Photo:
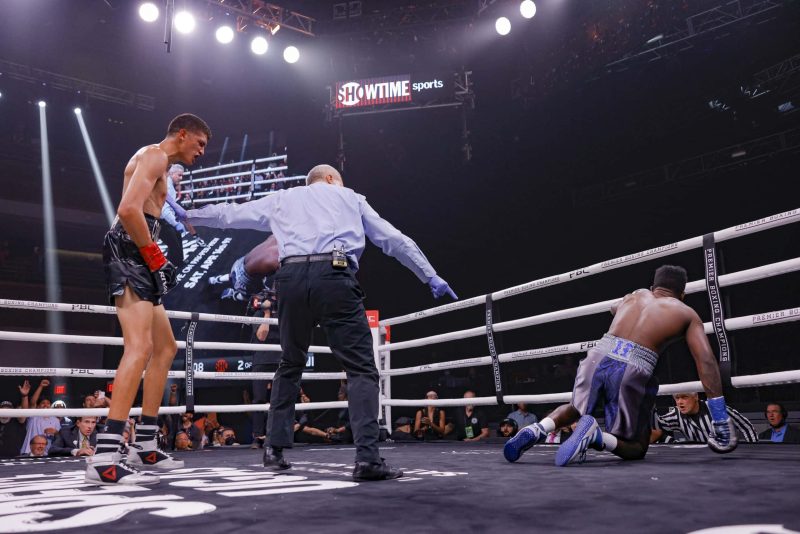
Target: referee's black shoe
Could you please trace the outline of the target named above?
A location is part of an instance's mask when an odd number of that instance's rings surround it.
[[[360,462],[356,462],[353,474],[353,479],[359,481],[374,481],[396,479],[403,476],[403,472],[388,465],[381,459],[380,463]]]
[[[264,467],[270,470],[275,471],[287,470],[291,468],[291,464],[284,458],[281,449],[270,447],[265,447],[264,451],[263,462]]]

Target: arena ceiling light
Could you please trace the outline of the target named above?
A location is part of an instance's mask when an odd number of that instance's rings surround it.
[[[251,42],[251,50],[254,54],[261,55],[265,54],[267,51],[269,46],[268,42],[265,38],[261,36],[256,36]]]
[[[502,36],[507,35],[511,30],[511,24],[509,19],[505,17],[499,17],[496,21],[495,26],[496,32]]]
[[[177,31],[181,33],[186,34],[191,33],[195,29],[196,23],[195,17],[191,13],[187,11],[180,11],[175,15],[174,20],[174,25]]]
[[[47,107],[46,106],[46,102],[42,100],[41,100],[36,104],[41,108]]]
[[[531,0],[523,0],[520,5],[520,12],[523,17],[527,19],[533,18],[535,16],[537,8],[535,3]]]
[[[82,112],[81,108],[77,107],[73,110],[76,115],[81,115],[82,113]]]
[[[234,30],[230,26],[224,25],[226,26],[220,26],[216,31],[215,35],[218,42],[223,44],[227,44],[231,42],[234,38]]]
[[[285,48],[283,53],[283,57],[286,62],[292,64],[296,63],[299,59],[300,55],[299,50],[294,46],[289,46]]]
[[[154,3],[150,2],[143,2],[139,8],[139,15],[141,19],[148,23],[153,22],[157,20],[159,16],[159,9]]]

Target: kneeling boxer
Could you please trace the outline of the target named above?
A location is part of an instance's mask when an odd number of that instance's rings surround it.
[[[607,450],[624,459],[642,459],[649,446],[651,415],[659,384],[653,373],[659,354],[671,340],[684,336],[696,364],[699,377],[707,395],[713,424],[713,432],[708,441],[709,448],[718,453],[732,452],[737,446],[736,432],[726,410],[718,364],[709,344],[702,321],[694,310],[682,302],[687,278],[686,270],[681,267],[665,265],[656,270],[651,290],[641,289],[627,295],[612,307],[613,320],[609,330],[579,365],[571,403],[561,406],[540,422],[525,427],[504,446],[504,456],[510,462],[516,462],[525,450],[544,440],[549,432],[578,421],[574,434],[558,448],[555,462],[558,467],[575,461],[583,462],[588,448]],[[591,414],[601,396],[604,401],[606,432],[602,432]]]

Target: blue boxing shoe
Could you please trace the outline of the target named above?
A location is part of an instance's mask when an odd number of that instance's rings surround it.
[[[574,462],[581,463],[585,460],[588,448],[602,450],[603,446],[602,433],[595,418],[589,415],[584,415],[579,420],[574,432],[565,442],[561,444],[557,452],[555,462],[555,466],[565,466],[570,463]]]
[[[513,437],[508,440],[504,446],[503,453],[506,460],[510,462],[514,462],[518,460],[524,452],[531,448],[535,444],[545,440],[547,433],[539,423],[534,423],[523,428]]]

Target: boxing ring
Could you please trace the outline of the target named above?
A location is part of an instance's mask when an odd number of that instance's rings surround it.
[[[163,474],[161,485],[148,488],[92,488],[83,484],[81,460],[22,459],[0,463],[0,532],[40,531],[107,523],[126,531],[137,529],[125,516],[183,531],[197,524],[199,514],[209,514],[223,527],[250,529],[269,516],[280,531],[300,524],[307,529],[360,530],[487,531],[534,525],[542,530],[617,532],[621,530],[664,532],[732,532],[730,525],[763,525],[734,532],[800,532],[800,523],[789,504],[800,487],[800,446],[743,444],[734,453],[719,457],[703,446],[654,445],[643,462],[623,462],[609,454],[589,452],[589,461],[575,468],[557,469],[553,465],[554,446],[538,446],[513,465],[503,461],[501,443],[384,443],[381,447],[388,462],[407,471],[404,478],[379,484],[355,483],[349,478],[354,447],[315,445],[295,448],[286,455],[295,467],[285,474],[266,473],[259,468],[260,454],[242,449],[219,449],[177,453],[188,467]],[[715,338],[725,387],[746,388],[800,383],[800,369],[732,376],[729,332],[800,321],[800,306],[725,318],[722,289],[800,271],[800,257],[724,274],[719,273],[716,244],[799,222],[800,208],[729,228],[623,256],[487,294],[383,320],[370,317],[376,363],[380,373],[380,423],[391,431],[392,409],[402,407],[564,403],[571,398],[571,392],[507,395],[502,372],[503,364],[582,353],[597,342],[592,339],[502,353],[497,350],[496,334],[608,312],[618,298],[496,323],[496,301],[590,277],[650,260],[701,249],[706,277],[687,283],[686,294],[707,293],[712,316],[704,331]],[[472,398],[418,399],[393,396],[392,378],[454,369],[491,367],[495,395]],[[170,371],[170,378],[185,380],[187,404],[161,407],[160,413],[269,411],[269,404],[193,405],[193,381],[272,379],[273,373],[193,372],[190,351],[205,349],[254,352],[279,350],[279,346],[266,344],[199,342],[178,341],[187,355],[185,371]],[[404,367],[394,366],[405,350],[474,338],[486,339],[488,355]],[[388,339],[414,322],[473,307],[483,307],[485,323],[460,330],[392,342]],[[122,338],[0,331],[0,339],[26,342],[122,345]],[[0,299],[0,307],[53,312],[115,314],[115,307]],[[94,378],[114,376],[114,370],[94,369],[0,367],[0,375]],[[278,323],[273,319],[168,311],[170,320],[191,322],[216,321],[239,324]],[[0,417],[107,415],[107,409],[0,409]],[[699,380],[660,385],[659,395],[702,390]],[[344,401],[297,403],[297,411],[347,407]],[[341,380],[345,373],[304,373],[304,380]],[[314,346],[314,353],[331,353],[328,347]],[[769,483],[770,475],[780,476],[780,483]],[[271,510],[279,504],[282,520]],[[759,501],[771,503],[768,512]]]

